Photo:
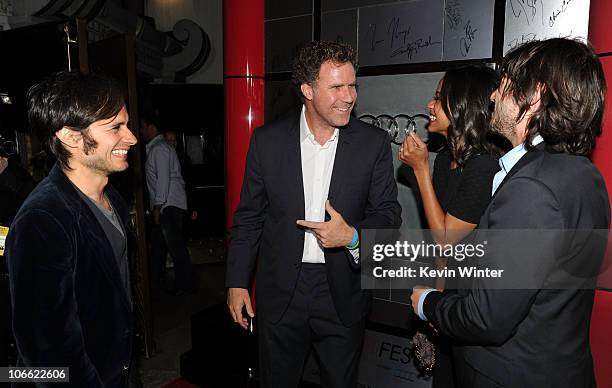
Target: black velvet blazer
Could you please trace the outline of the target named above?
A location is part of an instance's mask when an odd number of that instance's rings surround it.
[[[119,270],[109,242],[95,216],[57,164],[47,177],[34,190],[20,209],[9,231],[7,249],[13,316],[13,327],[19,355],[19,365],[25,366],[70,367],[70,386],[89,387],[117,387],[125,385],[131,355],[133,324],[131,302],[120,280]],[[114,188],[107,186],[106,195],[125,226],[128,213],[126,205]]]

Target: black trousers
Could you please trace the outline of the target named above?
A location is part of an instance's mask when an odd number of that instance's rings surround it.
[[[305,361],[309,353],[313,349],[320,368],[321,383],[323,387],[340,388],[357,387],[358,368],[365,327],[365,319],[350,327],[345,327],[340,320],[333,303],[327,281],[326,266],[322,264],[302,264],[301,270],[293,296],[287,310],[278,322],[272,323],[260,314],[258,321],[259,327],[259,363],[262,388],[286,388],[297,387],[301,378]]]
[[[183,229],[183,220],[184,210],[173,206],[168,206],[163,209],[161,216],[159,228],[154,228],[152,232],[152,239],[153,273],[155,278],[160,279],[164,276],[166,252],[169,252],[174,264],[175,280],[175,288],[178,290],[191,290],[194,286],[193,273],[189,251],[188,251]]]

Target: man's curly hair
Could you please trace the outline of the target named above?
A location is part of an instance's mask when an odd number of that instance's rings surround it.
[[[322,64],[327,61],[331,61],[335,64],[342,64],[350,62],[356,71],[358,67],[357,63],[356,52],[350,44],[344,42],[326,41],[314,41],[306,44],[301,47],[294,58],[292,80],[295,85],[299,88],[301,84],[306,83],[312,86],[315,85],[319,75],[319,71]]]

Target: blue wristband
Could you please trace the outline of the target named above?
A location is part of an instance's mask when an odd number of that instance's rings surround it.
[[[357,248],[359,242],[358,239],[358,234],[356,229],[354,227],[353,229],[354,231],[352,240],[350,244],[346,246],[347,248],[351,250]]]

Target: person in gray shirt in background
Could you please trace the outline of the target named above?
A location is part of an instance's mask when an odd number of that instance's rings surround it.
[[[166,249],[164,243],[174,263],[175,271],[175,287],[173,291],[174,295],[181,295],[187,292],[193,292],[195,288],[190,257],[183,231],[183,219],[184,213],[187,208],[187,198],[179,160],[175,150],[165,140],[159,129],[159,118],[155,115],[142,115],[140,131],[146,143],[146,159],[145,170],[154,227],[159,227],[151,236],[153,271],[153,276],[163,282]]]

